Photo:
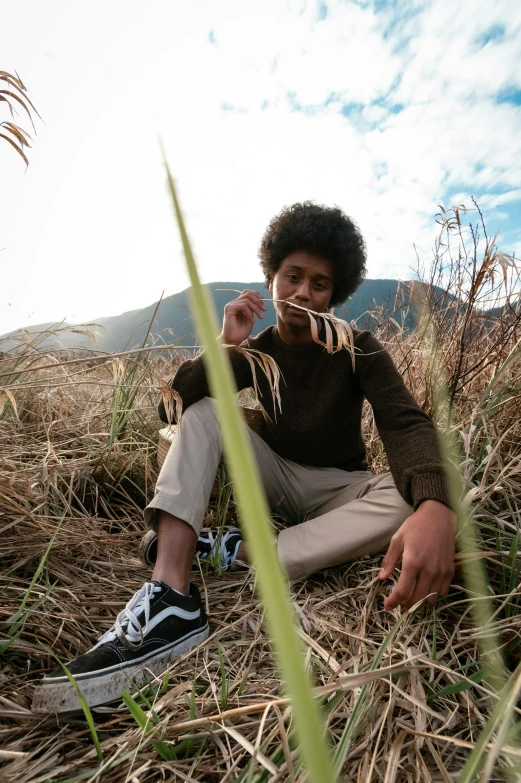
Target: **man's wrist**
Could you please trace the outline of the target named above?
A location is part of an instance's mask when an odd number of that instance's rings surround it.
[[[438,510],[444,509],[453,513],[452,509],[445,503],[439,500],[434,499],[430,498],[431,499],[426,499],[422,501],[418,504],[417,509],[421,507],[425,507],[435,509],[440,509]]]
[[[416,511],[420,511],[420,509],[425,512],[439,516],[445,516],[450,519],[455,523],[457,519],[455,512],[449,506],[442,502],[434,499],[426,499],[417,506]]]
[[[417,508],[419,508],[423,506],[433,506],[431,507],[441,506],[447,508],[449,507],[440,501],[430,498],[432,499],[427,499],[423,500],[418,504]]]
[[[221,332],[221,333],[217,338],[219,342],[224,345],[229,345],[236,346],[240,345],[240,342],[232,341],[228,339],[223,335],[225,334]]]

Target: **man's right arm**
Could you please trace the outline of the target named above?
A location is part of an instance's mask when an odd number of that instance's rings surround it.
[[[226,305],[224,311],[223,327],[218,339],[227,347],[238,390],[247,388],[252,385],[253,381],[249,364],[240,351],[234,350],[235,346],[241,345],[250,336],[255,320],[255,316],[262,318],[262,311],[266,309],[259,293],[255,291],[243,291],[239,297]],[[182,401],[182,411],[186,410],[189,406],[210,395],[208,382],[203,358],[202,354],[194,359],[187,360],[180,365],[170,385],[180,397]],[[160,419],[167,424],[168,420],[163,399],[161,399],[158,410]]]

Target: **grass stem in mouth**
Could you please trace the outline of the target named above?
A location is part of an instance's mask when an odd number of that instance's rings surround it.
[[[350,354],[352,364],[353,372],[355,371],[355,353],[354,338],[352,328],[348,322],[330,313],[324,312],[318,312],[297,304],[288,299],[262,299],[262,301],[285,304],[307,313],[309,318],[312,337],[313,341],[325,348],[328,353],[336,353],[345,348]],[[326,341],[321,340],[318,333],[318,318],[323,318],[326,335]],[[216,289],[220,291],[229,291],[235,293],[243,293],[235,289]],[[337,339],[335,345],[334,335]]]

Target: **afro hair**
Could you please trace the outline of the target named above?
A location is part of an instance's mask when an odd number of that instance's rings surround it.
[[[306,201],[286,207],[270,221],[262,239],[259,251],[259,256],[267,284],[270,284],[284,259],[293,252],[303,251],[330,261],[333,265],[334,285],[329,307],[340,305],[348,299],[363,281],[366,273],[366,252],[364,240],[356,224],[337,207],[327,207]]]

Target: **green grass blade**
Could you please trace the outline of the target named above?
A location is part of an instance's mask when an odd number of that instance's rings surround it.
[[[206,349],[204,357],[212,394],[216,399],[218,412],[229,465],[247,542],[254,557],[260,593],[266,610],[266,617],[280,668],[293,705],[294,719],[310,781],[314,783],[331,783],[335,780],[330,756],[324,735],[324,720],[312,694],[310,678],[304,666],[304,648],[297,634],[287,581],[284,576],[277,555],[269,519],[269,511],[256,464],[235,399],[236,389],[232,372],[223,347],[217,340],[219,330],[213,302],[201,284],[182,216],[173,179],[163,152],[167,177],[190,279],[192,305],[199,331]]]
[[[122,695],[122,699],[137,723],[143,734],[148,734],[154,730],[154,726],[152,722],[138,703],[131,695],[128,691],[124,690]],[[171,761],[176,759],[176,752],[173,746],[161,740],[152,741],[152,745],[157,753],[166,761]]]
[[[176,750],[173,746],[163,741],[158,740],[151,743],[152,744],[157,753],[166,761],[172,761],[177,759],[177,755]]]
[[[463,679],[440,690],[430,695],[427,699],[428,706],[431,706],[444,697],[469,690],[471,688],[476,684],[481,683],[485,675],[485,669],[479,669],[478,671],[470,675],[467,679],[463,680]]]
[[[517,344],[498,370],[493,376],[489,383],[483,392],[476,406],[478,410],[483,410],[485,402],[492,390],[497,384],[499,380],[510,366],[512,364],[521,359],[521,345]]]
[[[141,707],[127,690],[123,690],[122,699],[140,728],[145,733],[149,733],[154,729],[151,721]]]
[[[221,680],[221,711],[227,710],[226,709],[228,701],[228,680],[226,668],[221,646],[218,642],[217,647],[218,651]]]
[[[505,686],[489,718],[480,734],[474,747],[458,779],[458,783],[472,783],[484,764],[489,751],[488,745],[496,731],[502,733],[509,727],[514,708],[521,689],[521,662],[512,676]]]
[[[68,679],[75,689],[89,729],[99,762],[103,762],[103,754],[92,715],[90,708],[75,679],[65,664],[63,664],[57,656],[43,643],[39,642],[40,646],[53,658],[55,659],[64,672]]]
[[[432,396],[439,436],[438,441],[447,479],[450,499],[458,521],[457,534],[458,547],[462,552],[473,555],[472,559],[464,558],[462,565],[466,587],[472,595],[483,600],[472,600],[472,610],[475,627],[483,629],[487,629],[488,633],[480,636],[478,642],[485,672],[485,679],[497,692],[501,691],[507,679],[505,667],[501,652],[501,647],[492,623],[492,604],[489,597],[488,584],[483,561],[480,551],[478,527],[468,503],[462,502],[465,492],[459,466],[462,460],[461,449],[457,434],[451,426],[451,407],[446,376],[446,369],[442,361],[432,323],[432,317],[427,304],[413,289],[413,299],[421,329],[423,347],[426,363],[432,379]],[[514,351],[505,364],[516,358]]]
[[[426,304],[418,295],[415,299],[415,305],[422,328],[424,354],[431,373],[434,408],[440,429],[439,445],[446,473],[451,501],[458,520],[458,543],[460,550],[473,556],[469,559],[465,558],[462,564],[466,587],[473,596],[484,600],[472,600],[472,611],[475,627],[489,632],[480,634],[478,640],[484,679],[500,696],[461,773],[458,783],[470,783],[484,764],[488,744],[493,734],[499,726],[506,731],[505,721],[509,721],[512,713],[512,692],[517,696],[521,685],[521,663],[512,678],[507,681],[506,670],[501,651],[501,646],[493,625],[493,612],[483,560],[480,556],[480,551],[478,527],[469,505],[463,502],[464,488],[459,466],[461,462],[461,450],[457,435],[451,423],[452,413],[445,368],[440,357],[436,338],[432,325],[432,316]],[[521,346],[517,345],[494,378],[499,377],[511,363],[519,357]],[[486,398],[485,393],[478,404],[482,405]],[[488,387],[487,394],[493,385],[493,378]]]
[[[339,776],[354,739],[359,730],[362,717],[367,707],[367,694],[371,685],[364,685],[361,689],[342,734],[339,742],[335,749],[334,760],[334,768],[337,776]],[[376,655],[368,668],[369,671],[378,668],[385,651],[390,643],[396,635],[398,630],[406,618],[410,617],[410,613],[404,613],[395,623],[383,641]]]
[[[20,631],[21,619],[22,615],[30,595],[34,587],[42,572],[50,552],[63,523],[65,515],[60,520],[55,530],[43,555],[27,589],[23,597],[20,605],[15,615],[12,620],[10,627],[7,634],[10,638],[0,649],[0,653],[5,652],[12,643]]]

